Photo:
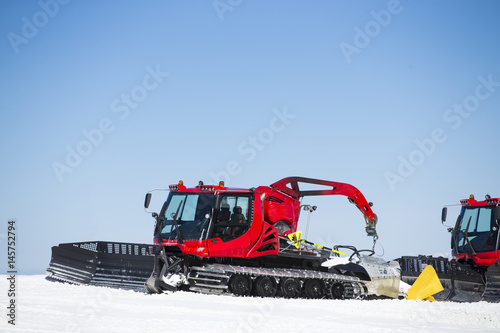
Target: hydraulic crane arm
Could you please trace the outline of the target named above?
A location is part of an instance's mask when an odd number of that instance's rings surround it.
[[[366,223],[366,231],[369,236],[376,236],[376,229],[377,217],[371,209],[372,203],[368,203],[363,194],[355,187],[349,184],[337,182],[300,177],[286,177],[270,185],[274,189],[298,199],[305,196],[328,195],[343,195],[349,198],[349,202],[354,203],[359,210],[363,213]],[[322,185],[328,188],[322,190],[300,190],[299,183]]]

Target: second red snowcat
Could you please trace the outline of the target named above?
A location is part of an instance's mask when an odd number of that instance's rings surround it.
[[[440,257],[424,256],[412,257],[408,256],[398,259],[402,269],[401,279],[407,283],[412,284],[427,265],[432,265],[436,271],[444,290],[433,297],[437,300],[446,300],[462,302],[475,302],[479,301],[500,302],[500,198],[492,198],[487,194],[484,201],[475,200],[474,195],[470,195],[469,199],[460,200],[461,209],[454,226],[445,225],[451,234],[451,241],[452,259]],[[443,207],[441,219],[444,226],[447,216],[447,207]]]

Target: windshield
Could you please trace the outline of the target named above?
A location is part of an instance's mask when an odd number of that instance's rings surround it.
[[[209,224],[214,197],[214,193],[170,193],[168,198],[162,211],[160,220],[161,224],[159,240],[176,240],[181,235],[184,240],[197,240],[206,239],[207,232]],[[177,228],[173,220],[176,219],[176,223],[181,232]]]
[[[498,227],[494,214],[494,206],[488,207],[463,207],[458,222],[457,226],[456,245],[459,252],[484,252],[495,251],[497,246]]]

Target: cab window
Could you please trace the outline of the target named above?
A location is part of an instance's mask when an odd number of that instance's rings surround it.
[[[249,196],[235,195],[225,195],[220,197],[214,220],[214,224],[212,238],[220,238],[225,242],[239,237],[248,231],[251,221],[251,201]]]
[[[496,226],[496,221],[494,217],[494,211],[493,207],[463,207],[459,227],[459,231],[456,237],[456,240],[459,252],[470,252],[473,250],[476,252],[482,252],[495,251],[498,232],[498,228]]]

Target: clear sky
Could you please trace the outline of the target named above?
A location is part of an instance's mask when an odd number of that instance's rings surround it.
[[[65,242],[101,240],[151,243],[154,220],[143,210],[144,193],[153,188],[163,188],[182,179],[188,186],[225,180],[227,186],[248,187],[267,185],[286,176],[301,176],[349,183],[359,188],[374,205],[380,238],[377,253],[388,260],[403,255],[449,253],[450,236],[440,224],[441,206],[458,202],[469,195],[500,197],[500,188],[496,172],[500,159],[496,151],[500,113],[500,3],[496,1],[299,1],[229,0],[179,1],[93,1],[44,0],[38,1],[3,1],[0,5],[0,88],[0,239],[4,251],[0,261],[6,267],[7,221],[16,219],[19,271],[26,274],[43,272],[50,260],[50,247]],[[308,239],[324,245],[347,244],[370,249],[372,240],[365,235],[362,215],[342,197],[306,198],[304,202],[319,206],[311,216]],[[160,209],[162,198],[156,197],[153,208]],[[453,222],[458,211],[451,211],[449,221]],[[305,230],[305,213],[299,222]]]

